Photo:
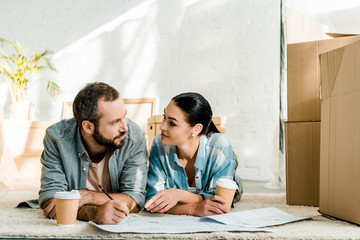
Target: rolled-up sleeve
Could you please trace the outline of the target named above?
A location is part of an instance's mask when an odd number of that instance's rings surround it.
[[[120,185],[119,188],[121,193],[123,193],[129,196],[137,203],[140,208],[143,208],[145,201],[145,190],[148,170],[147,165],[148,155],[146,147],[146,140],[143,132],[141,136],[137,141],[133,141],[133,146],[130,151],[129,156],[125,163],[121,173],[119,181]]]
[[[212,158],[213,164],[208,166],[212,168],[211,170],[207,180],[209,183],[208,188],[202,190],[200,193],[205,199],[211,196],[215,195],[216,185],[216,181],[222,178],[229,179],[233,180],[235,171],[235,159],[233,154],[231,145],[229,144],[221,148],[214,148],[210,154],[210,158]]]
[[[41,172],[41,187],[39,193],[39,204],[41,207],[43,203],[50,199],[54,197],[55,192],[62,191],[67,191],[68,189],[66,178],[63,167],[60,154],[55,140],[49,132],[49,129],[47,129],[43,142],[44,150],[41,156],[42,169]]]
[[[146,191],[146,201],[147,201],[153,197],[158,191],[166,189],[165,188],[165,173],[161,166],[161,162],[158,149],[155,140],[152,145],[152,146],[149,159],[149,169],[147,182]]]

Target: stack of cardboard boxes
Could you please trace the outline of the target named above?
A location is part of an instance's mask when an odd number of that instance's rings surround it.
[[[360,118],[360,37],[352,37],[351,39],[359,40],[346,46],[321,54],[320,58],[322,105],[321,116],[322,120],[321,125],[320,172],[320,200],[319,205],[321,213],[329,215],[359,224],[360,224]]]
[[[307,42],[291,44],[287,44],[287,94],[288,118],[285,124],[285,141],[286,163],[287,191],[287,203],[291,205],[298,205],[319,206],[319,183],[320,161],[320,125],[321,121],[320,70],[320,55],[355,42],[360,40],[360,36],[334,35],[336,38],[331,39]]]
[[[47,127],[55,123],[50,121],[33,121],[11,120],[4,120],[4,140],[9,148],[11,153],[14,158],[17,168],[19,172],[19,177],[24,178],[40,178],[41,174],[41,166],[40,157],[43,150],[43,141]]]
[[[285,123],[285,139],[287,190],[287,203],[291,205],[300,205],[319,206],[321,213],[359,224],[360,224],[360,173],[360,121],[360,36],[349,34],[329,34],[333,39],[314,41],[313,40],[324,39],[323,33],[327,32],[327,27],[291,9],[286,9],[287,19],[287,37],[288,41],[287,50],[287,93],[288,117]]]
[[[288,45],[288,120],[285,124],[287,181],[287,203],[291,205],[302,205],[319,206],[321,213],[360,224],[360,87],[360,35],[350,35],[334,34],[332,39],[300,43]]]

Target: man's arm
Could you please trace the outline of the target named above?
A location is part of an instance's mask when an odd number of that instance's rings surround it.
[[[92,221],[98,224],[116,224],[122,221],[126,217],[129,212],[129,209],[126,203],[118,199],[110,200],[109,198],[104,204],[100,206],[92,205],[85,205],[78,210],[78,214],[77,218],[80,220]]]
[[[105,194],[101,192],[97,192],[86,190],[79,190],[81,197],[79,204],[79,209],[86,205],[91,205],[100,206],[106,203],[109,199],[109,197]],[[110,196],[115,200],[117,200],[121,202],[124,202],[128,208],[130,212],[137,212],[140,210],[136,202],[129,196],[125,194],[121,193],[110,193]]]
[[[52,198],[44,202],[41,206],[44,212],[44,215],[48,218],[52,219],[56,219],[56,202],[55,198]]]
[[[59,147],[53,133],[53,129],[49,127],[46,132],[43,142],[44,148],[40,160],[42,164],[41,175],[41,187],[39,193],[39,204],[43,207],[42,205],[47,201],[54,197],[55,192],[68,191],[68,185],[67,180],[65,174],[64,167],[61,158]]]
[[[79,204],[78,217],[76,217],[80,220],[93,221],[99,224],[115,224],[121,221],[126,217],[129,212],[138,212],[139,208],[136,202],[129,196],[125,194],[119,193],[114,193],[109,195],[114,199],[110,200],[108,196],[101,192],[97,192],[86,190],[79,190],[81,197]]]
[[[109,195],[114,199],[110,200],[104,193],[90,191],[86,190],[79,190],[81,197],[79,204],[78,217],[76,217],[80,220],[93,221],[99,224],[115,224],[119,222],[126,217],[129,212],[138,212],[139,208],[135,201],[130,197],[125,194],[119,194],[117,193]],[[41,207],[44,211],[45,216],[51,219],[56,219],[56,202],[55,198],[52,198],[43,203]]]

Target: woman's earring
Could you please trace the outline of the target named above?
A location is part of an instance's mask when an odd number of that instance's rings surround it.
[[[192,133],[192,137],[195,137],[196,136],[195,133]]]

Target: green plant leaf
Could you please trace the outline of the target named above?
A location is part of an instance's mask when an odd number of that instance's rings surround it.
[[[0,38],[1,47],[0,48],[0,74],[6,81],[12,97],[16,101],[25,100],[27,93],[29,87],[32,82],[40,79],[32,78],[34,73],[37,74],[46,69],[49,69],[53,71],[56,71],[55,67],[51,64],[51,61],[46,57],[54,53],[52,51],[48,50],[38,53],[34,51],[32,55],[28,55],[27,53],[29,49],[17,42],[12,42],[7,40],[3,38]],[[57,96],[60,92],[60,87],[54,81],[49,81],[46,88],[51,96]],[[4,49],[5,44],[11,46],[13,52],[7,53]]]

